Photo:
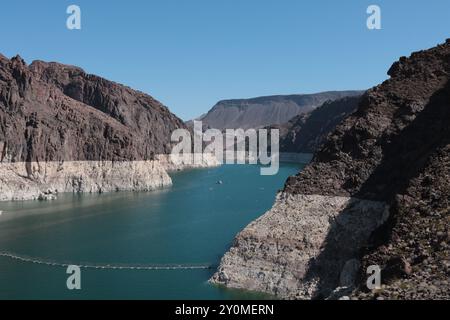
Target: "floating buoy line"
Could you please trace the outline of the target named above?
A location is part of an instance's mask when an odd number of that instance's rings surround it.
[[[122,264],[107,264],[85,263],[76,263],[58,262],[34,257],[30,257],[9,252],[0,251],[0,257],[4,257],[21,262],[26,263],[49,266],[54,267],[62,267],[67,268],[68,266],[75,265],[81,268],[88,269],[95,269],[102,270],[100,269],[119,270],[184,270],[207,269],[213,269],[213,265],[203,264],[144,264],[140,265]]]

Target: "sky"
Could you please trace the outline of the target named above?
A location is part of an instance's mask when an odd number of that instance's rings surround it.
[[[450,37],[450,0],[370,0],[219,0],[113,0],[54,0],[26,1],[16,0],[2,3],[0,14],[0,53],[8,57],[18,54],[29,64],[34,60],[55,61],[82,67],[86,71],[126,85],[151,95],[169,107],[171,111],[186,121],[207,112],[219,99],[246,98],[269,95],[310,93],[331,90],[366,89],[378,84],[387,78],[386,72],[394,61],[415,51],[432,47]],[[381,30],[369,30],[366,25],[367,7],[376,3],[381,9]],[[67,7],[74,4],[81,8],[81,30],[70,30],[66,27]]]

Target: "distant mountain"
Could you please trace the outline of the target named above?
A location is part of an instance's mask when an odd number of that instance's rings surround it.
[[[308,113],[296,116],[287,123],[282,125],[273,126],[270,128],[278,128],[280,131],[280,151],[292,153],[313,153],[318,150],[322,143],[326,138],[345,117],[352,113],[357,109],[361,96],[356,96],[346,97],[333,101],[327,101],[321,106]]]
[[[252,128],[259,128],[272,125],[283,124],[287,122],[298,115],[307,113],[320,106],[328,100],[333,101],[348,96],[353,96],[360,95],[362,91],[331,91],[313,94],[289,95],[279,95],[246,99],[224,100],[219,102],[205,115],[199,118],[203,123],[206,128],[227,129],[232,129],[241,128],[245,129]]]

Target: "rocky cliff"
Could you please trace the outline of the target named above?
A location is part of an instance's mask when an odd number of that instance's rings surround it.
[[[53,192],[98,192],[118,190],[147,190],[171,184],[171,180],[166,171],[168,167],[174,168],[166,161],[161,162],[157,156],[168,154],[171,150],[170,136],[173,130],[185,127],[184,123],[159,102],[145,94],[94,75],[87,74],[80,68],[61,64],[36,61],[28,66],[18,55],[10,60],[0,54],[0,200],[19,199],[34,199]],[[214,159],[206,159],[205,164],[212,164]]]
[[[333,297],[337,298],[345,294],[358,298],[450,298],[449,274],[450,270],[450,108],[450,39],[445,44],[401,58],[389,70],[390,79],[365,93],[356,112],[347,117],[328,138],[321,150],[315,154],[312,163],[296,176],[289,178],[271,210],[247,227],[237,236],[231,249],[224,257],[212,281],[229,286],[267,292],[285,298],[305,299]],[[370,292],[365,286],[366,272],[368,265],[378,265],[382,270],[382,288]]]
[[[0,131],[1,161],[120,160],[149,160],[156,154],[170,153],[170,135],[175,128],[184,128],[184,124],[165,107],[149,96],[113,82],[85,73],[81,68],[54,63],[35,61],[28,67],[20,57],[15,57],[10,60],[0,55]]]
[[[336,127],[345,118],[356,110],[360,99],[359,95],[355,96],[347,97],[333,101],[326,101],[324,104],[310,112],[296,116],[287,123],[276,126],[272,126],[269,128],[280,129],[280,151],[286,153],[313,153],[318,150],[327,137]]]
[[[334,100],[348,96],[352,96],[362,94],[358,91],[332,91],[314,94],[292,95],[282,95],[244,99],[225,100],[219,102],[205,115],[200,118],[206,128],[213,128],[222,130],[227,129],[243,129],[256,128],[285,123],[298,115],[306,113],[318,107],[328,100]]]

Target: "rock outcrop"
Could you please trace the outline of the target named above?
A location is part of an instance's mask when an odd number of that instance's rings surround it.
[[[319,150],[322,144],[330,133],[349,115],[357,109],[360,98],[359,94],[356,96],[346,97],[333,101],[327,101],[322,105],[312,111],[295,117],[285,124],[276,126],[271,126],[270,129],[280,129],[280,151],[286,153],[313,153]]]
[[[332,292],[339,283],[335,283],[340,277],[344,265],[358,254],[358,248],[366,243],[372,231],[386,221],[388,214],[388,206],[382,202],[360,200],[356,198],[313,195],[295,195],[284,193],[278,195],[276,202],[271,210],[248,226],[236,237],[234,245],[223,258],[217,273],[213,277],[213,282],[224,284],[235,288],[266,292],[283,298],[300,299],[316,297],[318,292]],[[334,246],[337,251],[325,246]],[[356,275],[350,281],[355,281]]]
[[[65,161],[104,160],[114,161],[127,160],[152,160],[155,154],[168,154],[171,150],[170,136],[173,130],[185,127],[183,122],[152,97],[96,76],[87,74],[81,68],[54,63],[35,61],[29,66],[18,56],[10,60],[0,56],[0,127],[1,161]]]
[[[11,200],[44,200],[51,199],[60,192],[87,193],[97,193],[126,190],[139,191],[148,191],[171,185],[171,180],[164,167],[157,161],[123,161],[119,162],[95,161],[90,161],[38,162],[28,163],[31,178],[25,178],[28,174],[26,166],[21,163],[9,163],[0,165],[0,201]]]
[[[183,158],[174,162],[169,155],[156,155],[155,160],[131,161],[71,161],[21,162],[14,162],[0,163],[0,201],[16,200],[52,200],[60,193],[97,193],[127,191],[151,191],[173,185],[169,172],[193,167],[197,168],[218,166],[220,162],[211,154],[202,154],[202,161],[197,163],[188,160],[183,162]]]
[[[172,150],[171,135],[174,129],[186,128],[183,122],[152,97],[124,86],[85,72],[78,67],[37,61],[28,66],[18,55],[10,60],[0,54],[0,200],[18,200],[52,198],[48,195],[57,192],[101,192],[121,190],[150,190],[172,184],[166,171],[179,169],[186,166],[172,164],[166,155]],[[209,158],[199,165],[214,165],[218,162]]]
[[[390,79],[365,93],[356,112],[347,117],[328,138],[311,162],[301,173],[288,179],[273,208],[259,219],[251,224],[238,235],[232,247],[223,259],[212,281],[232,287],[245,288],[267,292],[285,298],[307,299],[332,297],[337,299],[344,294],[359,298],[412,299],[450,298],[449,272],[450,262],[449,248],[450,214],[450,39],[445,44],[401,58],[389,70]],[[383,287],[370,292],[365,286],[367,268],[371,265],[381,266]]]
[[[280,124],[284,124],[296,116],[307,113],[322,105],[325,101],[333,101],[348,96],[360,95],[361,91],[331,91],[313,94],[293,95],[282,95],[244,99],[224,100],[219,102],[205,115],[197,119],[202,121],[205,128],[212,128],[222,130],[243,128],[241,129],[258,128]]]

